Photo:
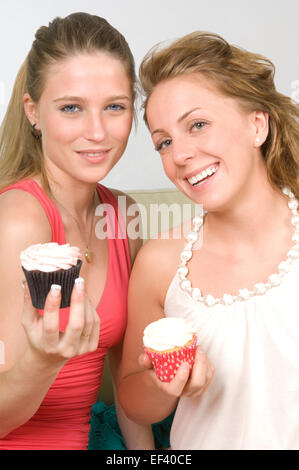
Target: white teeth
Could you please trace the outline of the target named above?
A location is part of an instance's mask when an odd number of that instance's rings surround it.
[[[103,155],[103,153],[88,153],[84,154],[87,155],[89,157],[97,157]]]
[[[195,184],[197,182],[197,178],[194,176],[189,179],[188,180],[191,184]]]
[[[188,178],[188,182],[192,185],[194,185],[202,180],[208,176],[210,176],[216,172],[218,168],[218,166],[214,166],[216,167],[209,167],[208,169],[204,170],[200,173],[190,178]]]

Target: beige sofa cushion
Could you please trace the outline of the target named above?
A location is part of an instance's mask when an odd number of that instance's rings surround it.
[[[181,226],[182,223],[193,218],[200,209],[188,198],[178,190],[170,188],[172,189],[146,190],[140,190],[124,191],[135,200],[139,207],[142,219],[143,235],[143,239],[155,238],[159,233],[166,232],[172,228],[177,226]]]

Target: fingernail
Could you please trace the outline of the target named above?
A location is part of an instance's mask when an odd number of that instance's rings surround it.
[[[61,287],[60,285],[52,284],[51,287],[51,293],[53,297],[57,297],[59,296],[61,291]]]
[[[82,277],[78,277],[75,281],[76,289],[80,292],[82,292],[84,289],[84,279]]]
[[[28,288],[26,280],[22,280],[22,288],[24,293],[24,297],[25,301],[29,298],[28,292]]]

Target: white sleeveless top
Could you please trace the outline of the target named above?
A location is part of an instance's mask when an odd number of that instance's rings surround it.
[[[196,329],[199,342],[215,367],[214,379],[207,391],[199,398],[182,397],[179,402],[173,423],[170,438],[171,448],[175,450],[192,449],[239,450],[246,449],[256,450],[265,449],[299,449],[299,217],[296,211],[297,206],[292,211],[294,215],[292,221],[296,228],[293,238],[295,243],[286,260],[279,265],[278,272],[271,276],[265,284],[258,283],[253,290],[242,289],[236,296],[225,296],[221,299],[213,299],[211,295],[203,298],[198,289],[194,289],[186,277],[188,272],[187,263],[191,256],[190,241],[181,255],[182,263],[168,288],[164,308],[165,315],[182,317],[192,322]],[[191,236],[191,245],[196,238]],[[197,220],[197,231],[200,224]]]

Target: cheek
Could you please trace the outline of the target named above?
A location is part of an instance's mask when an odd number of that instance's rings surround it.
[[[202,140],[203,145],[207,152],[208,153],[217,155],[217,153],[220,157],[222,152],[231,149],[233,139],[230,131],[224,126],[219,127],[219,126],[215,127],[212,131],[207,133]]]
[[[215,128],[215,131],[208,134],[205,139],[201,141],[201,150],[205,153],[224,160],[230,159],[237,155],[240,157],[240,152],[243,153],[246,145],[246,141],[248,137],[243,128],[238,126],[224,126],[219,127]]]
[[[174,180],[176,175],[176,168],[171,159],[166,157],[161,159],[162,165],[165,173],[170,180]]]
[[[44,125],[43,140],[55,145],[56,144],[60,144],[69,143],[73,141],[78,137],[79,133],[80,123],[76,120],[70,120],[60,119],[56,116],[55,118],[49,117],[44,120]]]
[[[132,116],[128,116],[128,117],[122,120],[118,120],[116,119],[110,122],[108,126],[107,127],[107,132],[109,136],[118,141],[121,145],[126,145],[128,139],[131,131],[132,125]]]

